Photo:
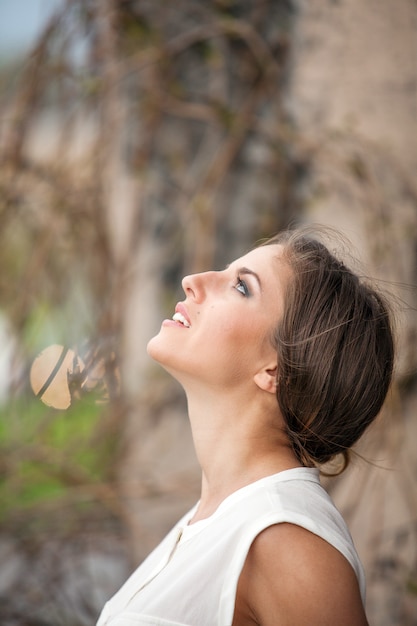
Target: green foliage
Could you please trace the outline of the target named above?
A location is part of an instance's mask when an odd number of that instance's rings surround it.
[[[74,505],[93,502],[94,486],[106,479],[109,459],[113,451],[112,438],[102,432],[103,406],[96,402],[93,396],[77,401],[67,412],[48,409],[38,399],[26,397],[0,408],[0,450],[1,458],[0,491],[0,525],[7,525],[31,511],[41,512],[43,507],[48,507],[69,501]]]
[[[408,592],[412,595],[417,596],[417,577],[410,577],[407,581],[406,585],[407,589]]]

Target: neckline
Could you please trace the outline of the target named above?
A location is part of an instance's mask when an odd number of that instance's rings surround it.
[[[302,480],[316,483],[320,483],[319,468],[309,468],[300,466],[262,477],[240,488],[233,492],[225,498],[211,515],[207,517],[192,523],[190,521],[194,515],[199,504],[199,500],[184,518],[180,527],[182,532],[179,543],[182,543],[200,532],[220,516],[235,503],[245,497],[252,492],[257,490],[270,483],[286,482],[293,480]]]

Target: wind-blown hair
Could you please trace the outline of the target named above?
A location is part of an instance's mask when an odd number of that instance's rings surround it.
[[[273,341],[278,354],[277,399],[286,425],[287,435],[301,464],[312,466],[326,463],[340,453],[345,457],[344,470],[349,460],[349,450],[375,418],[383,405],[392,377],[394,357],[394,346],[391,316],[388,304],[382,295],[366,281],[360,278],[333,255],[324,244],[302,229],[282,233],[269,240],[267,244],[281,244],[284,249],[283,259],[293,272],[284,297],[284,314],[275,330]]]

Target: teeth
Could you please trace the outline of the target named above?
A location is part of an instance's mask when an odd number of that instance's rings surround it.
[[[181,313],[178,312],[174,314],[172,318],[173,320],[179,322],[185,326],[186,327],[190,327],[190,324]]]

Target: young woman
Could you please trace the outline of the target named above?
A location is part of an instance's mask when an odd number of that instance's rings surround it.
[[[383,298],[330,253],[327,247],[304,231],[285,232],[233,262],[226,269],[185,277],[183,283],[185,297],[148,345],[148,353],[179,381],[186,392],[193,438],[202,473],[201,499],[135,572],[104,609],[97,625],[126,626],[366,626],[364,607],[365,588],[363,571],[345,523],[319,481],[319,466],[341,453],[347,460],[348,451],[378,414],[387,393],[393,369],[393,340],[389,313]]]

